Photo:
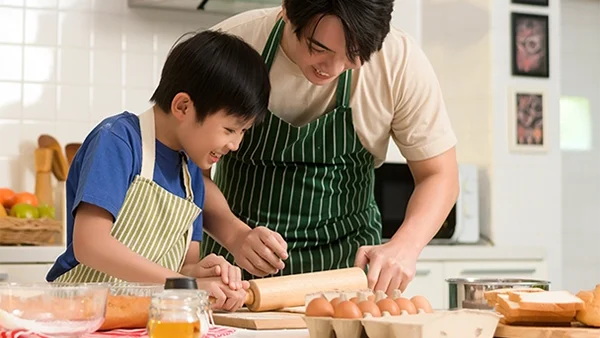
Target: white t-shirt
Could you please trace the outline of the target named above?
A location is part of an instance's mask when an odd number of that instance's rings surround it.
[[[352,110],[354,127],[362,144],[375,157],[375,166],[380,166],[385,159],[390,136],[392,137],[404,157],[408,160],[418,161],[436,156],[455,146],[457,141],[449,120],[437,78],[429,61],[415,41],[403,31],[392,27],[380,51],[371,56],[370,61],[357,70],[353,70],[350,103]],[[335,104],[337,80],[323,86],[314,85],[305,78],[301,71],[287,56],[280,46],[270,72],[272,89],[269,106],[272,113],[294,126],[302,126],[316,119],[323,114],[332,110]],[[281,7],[248,11],[229,18],[210,28],[227,32],[240,37],[261,53],[280,12]]]

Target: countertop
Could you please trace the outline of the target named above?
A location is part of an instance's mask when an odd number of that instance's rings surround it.
[[[481,245],[430,245],[425,248],[419,258],[419,261],[458,261],[463,260],[467,261],[478,260],[541,260],[545,259],[545,252],[542,248],[526,247],[494,246]],[[34,263],[51,264],[65,249],[60,246],[32,247],[0,246],[0,264],[16,264],[23,263],[30,264]]]

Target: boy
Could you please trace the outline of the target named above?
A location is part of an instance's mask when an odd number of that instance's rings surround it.
[[[105,119],[88,135],[74,159],[66,182],[67,200],[67,248],[47,274],[47,281],[66,282],[107,282],[120,281],[164,283],[166,278],[185,275],[196,277],[200,288],[207,290],[216,300],[215,307],[233,311],[243,305],[249,283],[241,281],[241,271],[218,256],[210,255],[199,261],[199,243],[202,239],[202,221],[201,210],[204,206],[204,185],[202,170],[208,170],[222,155],[237,149],[246,130],[265,117],[271,87],[263,59],[253,48],[234,36],[214,31],[206,31],[196,34],[174,47],[164,64],[159,85],[151,98],[154,106],[139,116],[126,112]]]

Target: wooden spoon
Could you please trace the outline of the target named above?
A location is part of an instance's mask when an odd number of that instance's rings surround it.
[[[53,150],[46,148],[35,148],[35,168],[36,172],[35,189],[35,194],[38,200],[39,205],[48,205],[53,206],[53,190],[51,182],[51,173],[53,158]]]
[[[39,147],[52,149],[53,151],[52,171],[57,180],[62,181],[66,181],[68,170],[68,165],[62,149],[60,145],[57,140],[53,137],[47,134],[39,135],[38,142]]]
[[[70,143],[65,146],[65,150],[67,162],[69,166],[70,167],[75,156],[77,152],[81,145],[81,143]]]

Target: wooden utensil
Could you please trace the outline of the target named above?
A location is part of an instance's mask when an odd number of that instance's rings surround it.
[[[57,180],[62,181],[66,181],[68,170],[68,166],[67,161],[64,155],[61,147],[57,140],[53,137],[47,134],[39,135],[38,142],[38,146],[42,148],[48,148],[53,150],[52,171]]]
[[[35,189],[35,194],[40,205],[45,204],[53,207],[53,189],[51,183],[51,174],[53,155],[53,150],[46,148],[35,148],[35,168],[36,172]]]
[[[574,322],[570,327],[564,327],[558,326],[554,327],[548,326],[526,326],[506,325],[499,322],[494,337],[501,338],[561,338],[566,337],[589,338],[596,338],[600,337],[600,328],[595,328],[585,327]]]
[[[77,152],[81,145],[81,143],[70,143],[65,146],[65,152],[68,165],[70,167],[75,156]]]
[[[324,291],[340,290],[341,291],[366,289],[368,286],[366,274],[362,269],[355,267],[350,268],[283,276],[249,280],[250,286],[245,303],[249,310],[254,311],[266,311],[275,310],[287,307],[305,306],[305,296],[308,294]]]

